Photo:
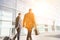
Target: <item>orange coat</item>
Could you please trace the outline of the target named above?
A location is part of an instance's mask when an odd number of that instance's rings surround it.
[[[27,28],[28,30],[32,30],[32,28],[36,25],[35,22],[34,14],[32,13],[29,13],[25,14],[23,21],[23,26]]]

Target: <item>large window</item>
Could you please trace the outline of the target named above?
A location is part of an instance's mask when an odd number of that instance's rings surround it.
[[[15,20],[16,10],[6,7],[2,6],[0,6],[1,10],[0,8],[0,35],[3,36],[9,36],[11,31],[12,31],[11,28],[13,27],[12,24],[12,20]],[[14,13],[14,18],[13,16]]]

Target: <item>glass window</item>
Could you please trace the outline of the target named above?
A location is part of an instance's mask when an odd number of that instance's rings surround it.
[[[0,35],[3,36],[9,36],[10,34],[10,30],[12,27],[12,21],[13,17],[12,14],[16,11],[12,9],[9,10],[9,8],[5,9],[7,8],[3,7],[2,8],[0,12],[0,20],[1,18],[0,23]],[[4,9],[3,10],[3,8],[4,8]],[[13,10],[13,11],[12,12],[12,10]]]

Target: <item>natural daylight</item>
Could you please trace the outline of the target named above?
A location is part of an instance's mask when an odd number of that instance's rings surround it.
[[[0,0],[0,40],[60,40],[60,0]]]

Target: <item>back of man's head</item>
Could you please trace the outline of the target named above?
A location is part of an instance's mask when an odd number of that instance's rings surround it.
[[[21,15],[21,13],[18,13],[18,15]]]
[[[29,11],[33,10],[31,9],[30,7]]]
[[[29,10],[30,14],[32,11],[31,7]]]

